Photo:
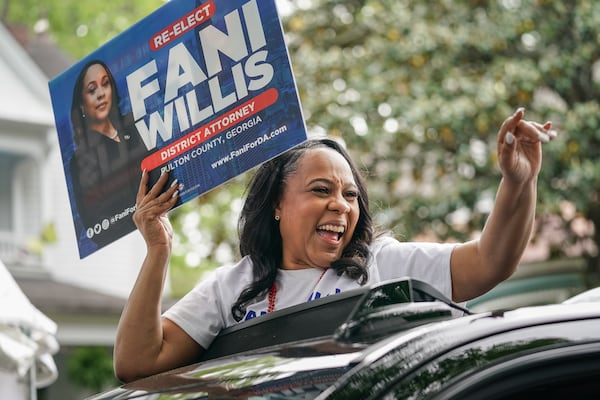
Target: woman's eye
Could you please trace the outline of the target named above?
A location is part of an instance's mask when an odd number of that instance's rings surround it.
[[[317,187],[313,189],[313,191],[319,193],[323,193],[325,194],[329,192],[327,188],[325,187]]]
[[[357,193],[359,192],[351,191],[345,194],[346,197],[351,198],[358,198],[359,194]]]

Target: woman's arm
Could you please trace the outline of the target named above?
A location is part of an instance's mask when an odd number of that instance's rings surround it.
[[[451,257],[451,269],[453,293],[453,301],[465,301],[483,294],[508,277],[514,272],[529,241],[533,228],[537,197],[537,178],[541,167],[542,157],[541,142],[547,142],[556,136],[549,121],[545,125],[523,120],[523,110],[519,109],[503,123],[498,136],[498,162],[503,176],[498,189],[494,206],[479,239],[457,246]]]
[[[118,325],[114,351],[114,367],[116,376],[121,380],[126,382],[191,363],[198,358],[203,351],[202,347],[173,322],[161,318],[161,299],[171,251],[172,228],[165,213],[173,207],[177,199],[177,185],[173,186],[160,195],[160,191],[167,181],[167,174],[163,175],[149,192],[147,188],[148,174],[144,172],[136,200],[137,207],[133,217],[136,225],[144,237],[147,248],[147,253]]]

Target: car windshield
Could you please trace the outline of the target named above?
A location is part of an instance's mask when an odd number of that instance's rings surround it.
[[[308,357],[297,357],[274,354],[266,354],[259,357],[235,357],[227,362],[209,362],[195,368],[174,373],[163,374],[149,379],[144,379],[122,387],[129,391],[127,398],[156,399],[166,400],[171,399],[239,398],[262,399],[311,399],[315,397],[355,365],[356,352]],[[153,390],[157,385],[170,388],[158,396],[156,394],[143,396],[143,394]]]

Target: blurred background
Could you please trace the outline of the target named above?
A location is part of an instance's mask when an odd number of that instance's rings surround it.
[[[309,135],[329,135],[343,140],[366,174],[375,222],[402,240],[461,241],[477,237],[490,210],[500,177],[495,158],[497,132],[502,121],[518,107],[526,107],[525,118],[542,122],[551,120],[560,137],[544,148],[544,162],[538,185],[539,195],[535,233],[515,276],[468,305],[477,311],[557,302],[598,284],[600,269],[598,256],[600,209],[600,1],[445,0],[277,0]],[[163,4],[162,0],[0,0],[0,241],[0,259],[33,306],[57,325],[48,332],[59,344],[51,350],[58,374],[38,383],[29,373],[18,374],[13,381],[41,399],[79,398],[118,384],[112,374],[112,348],[116,324],[138,271],[145,247],[137,231],[83,260],[78,257],[47,83],[50,79]],[[188,291],[207,271],[237,258],[237,218],[249,174],[245,174],[170,213],[177,235],[164,303],[165,308]],[[1,290],[1,310],[15,306]],[[0,364],[0,377],[11,372]]]

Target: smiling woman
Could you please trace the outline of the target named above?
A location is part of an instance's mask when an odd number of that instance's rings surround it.
[[[350,242],[360,214],[359,203],[359,191],[349,164],[339,152],[328,148],[316,148],[302,157],[297,166],[297,171],[287,178],[286,187],[275,210],[275,219],[280,221],[279,228],[281,236],[287,238],[283,244],[283,259],[281,263],[281,269],[326,268],[342,256],[342,251]]]
[[[498,159],[503,176],[492,212],[480,239],[465,243],[417,243],[401,242],[388,235],[375,231],[370,212],[366,184],[357,167],[343,146],[331,139],[309,140],[263,164],[251,180],[239,222],[241,260],[235,264],[218,268],[171,308],[161,315],[160,302],[171,250],[173,232],[166,214],[178,199],[177,184],[162,192],[169,177],[165,173],[152,188],[148,188],[148,176],[144,173],[139,189],[134,220],[147,244],[147,255],[119,324],[115,346],[115,371],[120,379],[127,381],[184,365],[197,360],[222,329],[273,311],[358,288],[367,283],[373,284],[403,277],[411,277],[428,283],[448,298],[461,302],[482,294],[510,275],[516,267],[531,232],[536,200],[536,181],[541,165],[541,135],[549,140],[554,137],[550,123],[540,124],[523,120],[523,110],[517,110],[500,128],[498,139]]]
[[[81,71],[74,85],[71,112],[71,120],[76,148],[73,156],[70,161],[70,172],[77,212],[83,225],[82,230],[85,236],[100,247],[135,229],[131,216],[135,208],[136,184],[141,174],[140,161],[147,151],[133,127],[128,116],[122,116],[119,110],[119,97],[114,79],[108,67],[101,61],[95,60],[88,63]]]

